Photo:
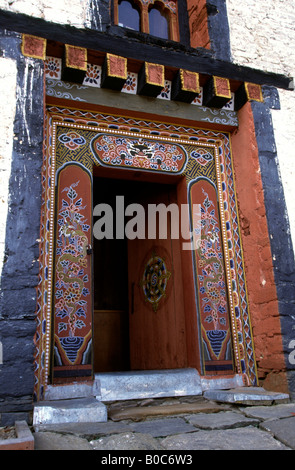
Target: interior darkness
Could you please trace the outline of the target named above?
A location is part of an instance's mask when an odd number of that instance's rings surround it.
[[[99,310],[103,309],[112,310],[124,310],[128,311],[128,278],[127,255],[127,240],[106,239],[98,240],[94,237],[93,242],[94,264],[94,309]],[[125,186],[124,181],[99,178],[94,178],[94,182],[93,207],[101,203],[109,204],[113,209],[114,213],[114,234],[115,232],[115,213],[116,195],[124,195]]]

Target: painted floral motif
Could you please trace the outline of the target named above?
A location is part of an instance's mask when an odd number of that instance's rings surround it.
[[[97,65],[88,63],[87,65],[87,69],[83,84],[84,85],[96,87],[100,87],[101,79],[101,67]]]
[[[58,140],[62,143],[70,150],[75,150],[82,145],[86,145],[86,141],[84,137],[80,136],[77,132],[73,131],[70,131],[59,136]]]
[[[230,94],[232,95],[231,100],[229,101],[224,105],[222,109],[225,109],[233,111],[234,109],[234,99],[235,95],[234,93]]]
[[[121,91],[127,93],[132,94],[136,94],[137,88],[137,82],[138,74],[129,72],[128,73],[127,79]]]
[[[99,162],[105,165],[110,166],[130,167],[142,169],[158,170],[164,172],[180,172],[183,168],[187,161],[187,154],[183,147],[179,145],[170,143],[164,143],[157,141],[151,141],[144,138],[134,139],[128,137],[101,134],[92,139],[91,146],[93,152],[98,158]]]
[[[45,69],[45,76],[48,78],[59,79],[60,81],[61,77],[61,59],[55,58],[56,57],[51,57],[47,56],[45,62],[44,61]]]
[[[202,106],[203,100],[203,87],[200,87],[200,94],[193,100],[191,104],[199,106]]]
[[[165,5],[165,6],[171,10],[171,12],[176,13],[176,2],[172,0],[161,0]],[[153,4],[155,0],[141,0],[143,4],[148,4],[146,5]]]
[[[90,230],[90,226],[82,213],[85,207],[75,188],[79,185],[79,181],[68,187],[64,188],[61,192],[66,194],[61,203],[61,208],[58,214],[58,225],[59,229],[56,252],[56,273],[55,296],[55,314],[57,325],[56,332],[59,336],[59,340],[66,354],[67,358],[70,363],[74,363],[77,357],[78,352],[84,340],[83,335],[76,334],[86,327],[85,321],[87,314],[87,297],[91,294],[87,285],[90,281],[87,272],[88,265],[87,254],[88,237],[86,233]]]
[[[170,100],[171,96],[171,81],[165,80],[165,85],[163,89],[160,94],[159,94],[157,98],[161,99]]]
[[[206,344],[210,344],[211,358],[213,353],[216,359],[220,359],[222,354],[225,354],[224,347],[225,340],[229,335],[229,329],[227,299],[223,255],[221,243],[221,237],[217,207],[206,190],[202,186],[203,201],[200,205],[200,217],[197,224],[194,229],[196,237],[198,238],[197,251],[197,266],[200,304],[203,327],[205,331],[206,339]]]

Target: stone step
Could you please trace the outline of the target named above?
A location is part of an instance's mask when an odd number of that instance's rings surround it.
[[[256,405],[269,405],[283,403],[288,403],[290,399],[288,394],[278,392],[274,392],[268,391],[260,387],[241,387],[233,389],[225,390],[209,390],[205,391],[203,395],[205,399],[213,400],[218,402],[236,404],[255,406]]]
[[[196,369],[187,369],[163,370],[130,371],[126,372],[103,373],[95,374],[94,393],[97,399],[106,402],[110,401],[151,398],[186,396],[196,396],[202,394],[202,386],[200,376]]]
[[[107,422],[107,409],[104,404],[94,398],[82,398],[80,399],[76,399],[49,401],[44,401],[34,404],[33,425],[38,430],[38,426],[47,424],[70,423],[97,422]]]

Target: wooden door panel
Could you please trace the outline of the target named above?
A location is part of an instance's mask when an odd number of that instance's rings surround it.
[[[131,369],[165,369],[186,367],[187,363],[186,354],[185,329],[185,323],[183,307],[183,290],[182,285],[179,240],[171,240],[170,236],[165,239],[148,239],[148,233],[145,239],[128,240],[128,266],[130,314],[129,318],[130,332],[130,359]],[[165,203],[169,205],[171,199],[164,188],[158,190],[151,196],[144,195],[140,201],[147,211],[148,203]],[[170,223],[168,217],[168,235],[170,230]]]
[[[99,372],[120,371],[129,370],[128,334],[128,323],[126,323],[126,311],[122,310],[94,310],[94,329],[95,333],[94,350],[94,370]]]

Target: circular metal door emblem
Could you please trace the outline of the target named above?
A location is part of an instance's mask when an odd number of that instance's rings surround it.
[[[166,290],[168,281],[172,273],[168,271],[164,259],[154,253],[145,266],[143,276],[140,285],[142,287],[145,301],[150,303],[155,313],[157,311],[159,302],[162,298],[166,296]]]

